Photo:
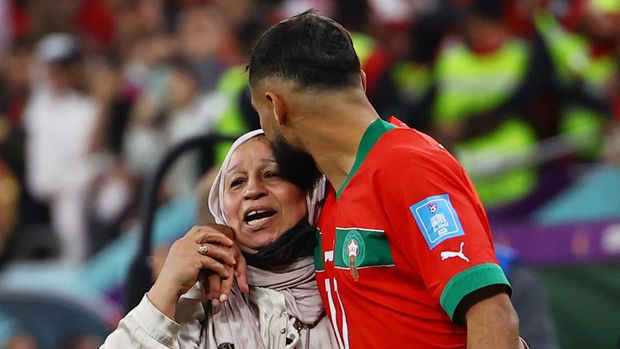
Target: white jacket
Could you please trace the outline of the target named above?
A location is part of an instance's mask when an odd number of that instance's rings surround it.
[[[218,349],[213,337],[213,325],[209,318],[205,326],[205,311],[199,300],[181,298],[177,307],[176,312],[177,322],[170,319],[161,313],[148,299],[146,294],[139,305],[131,311],[120,322],[116,330],[108,336],[105,342],[99,349],[166,349]],[[295,329],[296,319],[287,314],[284,297],[278,292],[266,288],[254,287],[250,290],[249,299],[258,309],[258,324],[263,342],[267,348],[274,349],[339,348],[329,321],[325,315],[312,329],[305,328]]]

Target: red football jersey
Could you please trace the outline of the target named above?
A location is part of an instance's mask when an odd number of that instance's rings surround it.
[[[435,140],[403,125],[396,126],[379,119],[370,126],[362,138],[356,160],[349,175],[338,193],[330,186],[318,223],[318,237],[315,252],[317,279],[325,307],[335,329],[341,348],[466,348],[466,328],[452,321],[456,307],[464,296],[485,286],[501,284],[510,290],[507,279],[498,265],[486,214],[469,179],[457,161]]]

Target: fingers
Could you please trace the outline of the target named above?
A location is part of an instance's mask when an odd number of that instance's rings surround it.
[[[230,278],[222,279],[221,282],[219,293],[219,301],[221,302],[225,302],[228,298],[231,292],[232,287],[233,285],[234,277],[228,277]]]
[[[221,261],[231,266],[236,264],[235,251],[229,247],[222,247],[222,246],[210,243],[205,243],[207,244],[202,244],[197,246],[197,252],[204,256],[208,256]],[[206,246],[206,251],[202,251],[198,246]]]
[[[207,242],[220,244],[229,247],[233,245],[233,240],[230,238],[228,236],[230,228],[226,226],[217,226],[216,228],[209,226],[195,226],[185,235],[189,238],[193,240],[197,243],[202,243]]]
[[[247,266],[246,261],[242,254],[237,246],[233,247],[236,251],[235,257],[237,262],[234,267],[237,280],[240,290],[245,294],[249,293],[249,288],[247,276]]]
[[[211,300],[214,306],[219,306],[220,303],[228,300],[234,281],[234,276],[236,275],[240,290],[247,294],[249,290],[246,271],[246,262],[237,245],[233,242],[234,232],[230,227],[221,225],[211,224],[207,226],[194,226],[186,235],[186,244],[192,245],[199,260],[201,272],[199,278],[205,288],[204,293],[207,299]],[[199,248],[202,244],[203,248]]]
[[[221,277],[218,275],[213,273],[209,273],[206,277],[206,283],[203,282],[203,285],[206,285],[208,288],[205,293],[206,293],[207,299],[212,300],[219,298],[219,294],[221,286]]]
[[[234,240],[235,238],[234,230],[230,227],[225,225],[217,224],[212,223],[214,224],[209,224],[205,227],[208,227],[219,232],[219,233],[223,234],[229,238],[229,239]]]
[[[201,265],[201,269],[210,270],[218,274],[223,278],[232,277],[231,268],[226,266],[218,261],[209,256],[199,255],[198,259]]]
[[[233,245],[233,241],[224,235],[220,233],[216,232],[205,232],[203,236],[196,242],[200,243],[204,243],[206,242],[211,243],[215,243],[220,244],[220,245],[229,247]]]

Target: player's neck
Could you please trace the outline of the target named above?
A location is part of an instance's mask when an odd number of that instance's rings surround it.
[[[307,124],[299,128],[305,132],[300,138],[304,144],[304,148],[313,156],[320,170],[324,173],[331,184],[338,190],[344,182],[354,164],[362,137],[370,124],[379,117],[365,96],[357,96],[329,96],[322,108],[312,111],[315,114],[301,121]]]

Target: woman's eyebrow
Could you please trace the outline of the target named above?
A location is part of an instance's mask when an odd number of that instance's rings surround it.
[[[231,167],[226,171],[227,174],[234,171],[238,166],[239,165],[235,165]]]
[[[271,164],[272,163],[276,163],[276,160],[272,158],[263,158],[259,160],[259,161],[263,163],[267,163]],[[238,164],[236,164],[228,169],[226,172],[227,174],[237,170]],[[239,172],[241,172],[240,169]]]

